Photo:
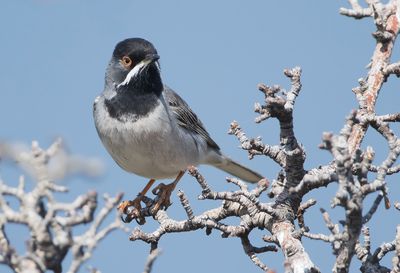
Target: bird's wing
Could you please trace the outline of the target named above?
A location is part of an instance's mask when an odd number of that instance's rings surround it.
[[[169,106],[177,121],[178,125],[185,129],[202,137],[207,143],[210,147],[218,151],[220,150],[219,146],[215,142],[210,136],[204,127],[202,123],[195,113],[191,110],[187,103],[175,92],[167,86],[164,86],[164,95],[165,99]]]

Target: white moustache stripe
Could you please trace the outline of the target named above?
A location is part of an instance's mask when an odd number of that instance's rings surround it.
[[[156,62],[154,62],[156,66],[158,71],[162,70],[160,68],[159,62],[158,64],[157,60]]]
[[[124,81],[120,83],[117,87],[118,89],[120,86],[127,85],[131,80],[132,79],[137,76],[140,72],[148,63],[142,61],[131,70],[127,75]]]

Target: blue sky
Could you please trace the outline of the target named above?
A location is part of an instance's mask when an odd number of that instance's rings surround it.
[[[371,18],[357,21],[339,15],[338,8],[347,5],[347,1],[260,1],[189,1],[175,0],[167,1],[45,0],[15,1],[7,0],[2,2],[0,10],[1,60],[0,139],[30,143],[34,138],[47,147],[58,135],[63,138],[70,152],[101,158],[106,166],[105,174],[97,179],[75,178],[62,182],[71,187],[71,193],[64,199],[72,200],[74,196],[94,188],[99,192],[114,194],[123,190],[128,198],[134,197],[146,182],[145,178],[126,173],[114,163],[99,141],[92,119],[92,102],[102,90],[104,82],[104,72],[116,42],[129,37],[142,37],[152,41],[160,53],[163,81],[183,97],[200,117],[210,133],[225,153],[260,172],[271,180],[277,176],[278,167],[266,158],[257,158],[249,162],[246,153],[237,148],[238,144],[235,138],[226,134],[231,120],[237,120],[249,136],[261,135],[267,144],[276,144],[280,141],[277,122],[273,120],[258,125],[254,123],[253,103],[264,99],[255,86],[261,82],[289,87],[289,81],[283,76],[282,69],[299,65],[303,70],[303,89],[295,107],[295,128],[298,139],[307,149],[306,167],[310,168],[330,162],[332,156],[317,148],[323,131],[339,132],[346,115],[357,105],[351,89],[357,85],[357,79],[366,75],[366,67],[373,52],[374,42],[370,33],[375,30]],[[243,253],[239,239],[221,239],[216,231],[209,238],[201,231],[191,233],[166,235],[159,243],[164,252],[157,261],[153,272],[260,272]],[[141,272],[149,247],[141,242],[129,242],[127,233],[115,232],[100,245],[89,263],[104,272]],[[329,210],[329,201],[336,189],[336,184],[309,194],[307,198],[315,197],[319,202],[304,218],[314,232],[327,232],[318,208],[323,207]],[[304,244],[314,262],[325,272],[329,272],[333,264],[330,245],[304,239]],[[378,113],[398,112],[399,81],[391,77],[383,90],[377,106]],[[383,216],[371,222],[370,226],[385,224],[388,232],[372,232],[374,248],[383,241],[393,240],[397,217],[390,217],[395,212],[378,209]],[[187,193],[196,212],[219,205],[217,202],[195,200],[201,189],[192,178],[186,175],[178,187]],[[222,190],[231,188],[224,181],[225,173],[203,165],[200,169],[214,189]],[[377,154],[377,163],[385,157],[387,149],[375,132],[369,132],[364,145],[373,145]],[[282,254],[278,252],[261,255],[264,263],[282,273]],[[175,194],[173,206],[167,211],[178,220],[186,216]],[[3,165],[0,169],[4,179],[15,180]],[[343,210],[337,209],[331,212],[336,221],[343,218]],[[399,194],[392,180],[390,186],[393,202]],[[253,235],[254,242],[261,244],[261,231]],[[397,45],[392,60],[398,60],[400,56]],[[151,231],[156,225],[150,222],[144,229]],[[28,234],[13,226],[14,234]],[[1,272],[11,272],[1,266]],[[204,262],[210,267],[205,270]]]

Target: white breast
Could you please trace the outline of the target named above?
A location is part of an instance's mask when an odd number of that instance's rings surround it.
[[[122,122],[109,116],[104,105],[104,97],[101,96],[96,98],[94,116],[96,128],[104,145],[115,161],[125,170],[145,177],[157,179],[168,178],[176,176],[180,170],[185,170],[188,166],[197,165],[203,161],[208,151],[206,143],[201,137],[191,134],[184,129],[178,127],[163,98],[151,114],[134,122],[130,121]]]

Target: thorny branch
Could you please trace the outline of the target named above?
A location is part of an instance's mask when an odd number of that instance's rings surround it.
[[[340,14],[358,19],[372,16],[377,30],[373,34],[376,44],[366,77],[359,80],[359,86],[353,88],[359,107],[351,112],[339,134],[325,133],[320,148],[329,151],[334,159],[330,164],[304,170],[305,150],[296,137],[293,127],[293,116],[294,106],[302,88],[301,81],[301,69],[297,67],[283,71],[292,83],[288,92],[278,85],[270,86],[261,83],[258,88],[264,94],[264,104],[256,103],[255,110],[259,115],[255,121],[259,123],[272,118],[278,119],[280,131],[280,144],[272,145],[263,143],[261,137],[251,138],[247,136],[239,124],[235,121],[231,123],[229,133],[236,136],[240,143],[241,148],[247,151],[250,159],[256,156],[267,156],[280,166],[281,170],[273,181],[268,196],[275,199],[270,203],[262,203],[258,197],[267,190],[268,180],[264,179],[252,190],[239,180],[227,179],[239,188],[235,191],[214,192],[210,187],[203,176],[193,167],[189,171],[201,188],[199,199],[222,200],[222,206],[194,215],[190,202],[181,190],[178,194],[187,216],[186,220],[180,221],[172,220],[164,210],[152,216],[151,209],[155,200],[146,197],[146,206],[140,213],[146,217],[152,217],[159,223],[159,227],[151,233],[146,233],[138,227],[130,234],[130,241],[141,240],[150,244],[152,250],[157,249],[159,239],[168,233],[183,232],[205,229],[208,236],[214,229],[221,232],[222,237],[240,237],[245,254],[263,271],[268,271],[269,267],[256,255],[266,251],[277,251],[279,246],[285,257],[285,272],[320,272],[311,260],[301,242],[302,236],[329,243],[332,247],[336,260],[333,266],[333,272],[337,273],[348,272],[354,255],[362,262],[361,272],[400,272],[400,225],[393,242],[381,245],[372,253],[369,230],[365,225],[372,219],[383,199],[386,208],[390,207],[386,177],[400,172],[400,165],[394,165],[400,154],[400,141],[391,127],[391,123],[400,121],[399,113],[376,115],[375,106],[381,87],[391,75],[399,76],[399,63],[389,63],[395,41],[399,32],[400,8],[400,0],[391,0],[385,4],[378,0],[366,0],[366,7],[361,6],[357,0],[349,0],[351,8],[341,8]],[[310,207],[317,202],[311,199],[301,204],[305,194],[313,190],[333,183],[337,182],[337,191],[332,200],[332,208],[339,206],[345,209],[345,219],[338,224],[333,221],[326,210],[321,209],[322,217],[331,234],[313,234],[305,222],[304,215]],[[375,154],[371,146],[361,151],[361,144],[368,128],[377,131],[388,144],[389,152],[384,162],[373,164]],[[248,237],[254,228],[264,229],[268,234],[263,237],[265,242],[275,244],[257,247],[252,245]],[[381,259],[390,252],[395,252],[392,270],[380,264]],[[364,212],[364,200],[369,195],[375,196],[375,200],[369,210]],[[224,223],[224,219],[232,216],[240,218],[240,225],[229,225]],[[364,235],[364,244],[360,243],[360,235]],[[297,218],[299,229],[294,226]],[[395,208],[400,208],[399,203],[395,203]]]
[[[37,142],[33,141],[31,150],[23,150],[20,146],[6,143],[0,143],[0,158],[15,161],[26,171],[30,174],[36,183],[30,191],[25,188],[25,178],[21,176],[17,187],[8,186],[5,182],[0,180],[0,263],[7,265],[15,272],[44,273],[47,269],[57,273],[61,272],[76,273],[84,262],[90,258],[94,249],[102,239],[115,229],[124,229],[122,223],[118,217],[112,222],[101,228],[100,226],[122,198],[121,193],[115,197],[104,196],[105,206],[95,215],[97,200],[97,193],[93,191],[76,197],[71,203],[60,203],[55,198],[54,193],[61,192],[68,192],[67,188],[54,182],[52,178],[77,171],[93,175],[99,171],[99,166],[93,161],[67,155],[60,145],[62,141],[58,140],[46,150],[41,149]],[[16,252],[8,238],[6,227],[8,223],[15,223],[27,226],[31,235],[27,245],[27,252],[23,255]],[[72,261],[67,271],[63,271],[62,263],[68,251],[72,251]],[[73,235],[73,227],[83,224],[90,224],[85,232],[79,235]],[[18,209],[12,208],[7,201],[13,198],[18,200]],[[77,159],[81,163],[79,168],[71,169]],[[56,171],[52,168],[56,164]]]

